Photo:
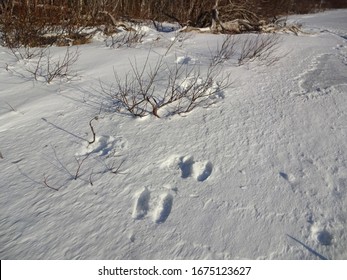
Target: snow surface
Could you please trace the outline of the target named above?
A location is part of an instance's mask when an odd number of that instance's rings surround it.
[[[185,35],[170,47],[176,32],[159,33],[148,27],[143,43],[132,48],[107,48],[100,34],[91,44],[79,47],[80,57],[75,66],[78,75],[72,82],[56,81],[50,84],[33,80],[25,70],[30,61],[16,61],[6,48],[0,47],[0,153],[0,204],[0,259],[347,259],[347,9],[316,14],[290,17],[289,21],[300,23],[307,34],[283,34],[278,52],[286,55],[278,62],[269,66],[254,62],[238,67],[227,61],[223,73],[231,73],[233,83],[213,106],[197,109],[183,116],[133,118],[110,110],[110,99],[100,91],[100,83],[114,83],[114,71],[123,74],[130,70],[130,61],[142,64],[148,58],[154,64],[161,53],[169,63],[206,66],[211,53],[221,42],[223,36],[207,34]],[[93,137],[88,123],[96,116],[100,117],[92,123],[96,133],[96,141],[88,146]],[[64,56],[65,48],[51,48],[51,55]]]

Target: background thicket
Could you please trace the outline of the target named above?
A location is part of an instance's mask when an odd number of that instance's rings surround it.
[[[176,17],[182,20],[192,20],[211,10],[216,1],[214,0],[149,0],[20,0],[0,0],[1,12],[8,11],[15,15],[24,10],[28,13],[35,13],[43,16],[56,15],[61,15],[61,17],[51,18],[52,21],[59,20],[64,15],[66,17],[73,15],[78,16],[82,15],[90,17],[96,17],[98,12],[107,10],[117,16],[136,18],[155,18]],[[240,7],[245,7],[249,9],[253,12],[263,16],[271,16],[278,13],[305,13],[330,8],[340,8],[347,7],[347,0],[219,0],[219,7],[231,5],[236,9]]]
[[[197,27],[205,27],[211,25],[211,9],[216,4],[216,0],[125,0],[0,0],[0,25],[2,40],[6,44],[10,46],[22,45],[26,46],[47,45],[55,43],[61,39],[60,34],[68,35],[76,43],[83,43],[89,39],[81,35],[82,28],[104,24],[114,24],[114,20],[139,20],[174,21],[184,25],[189,25]],[[262,19],[270,21],[279,16],[294,13],[309,13],[331,8],[342,8],[347,6],[347,0],[219,0],[218,6],[221,20],[230,20],[243,18],[246,13],[247,19],[256,20]],[[55,37],[44,37],[48,33],[56,33]]]

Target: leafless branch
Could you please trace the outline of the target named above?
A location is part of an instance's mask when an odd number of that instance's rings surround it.
[[[110,169],[111,173],[114,174],[125,174],[121,172],[120,173],[120,169],[123,164],[125,161],[123,160],[118,166],[115,170],[113,167],[113,165]]]
[[[190,34],[186,32],[182,33],[183,32],[176,32],[175,35],[175,37],[171,40],[169,46],[168,44],[167,49],[164,55],[165,56],[169,53],[173,46],[179,43],[178,47],[182,47],[185,41],[192,37],[192,34]]]
[[[222,63],[227,60],[231,59],[235,54],[235,48],[236,42],[233,35],[229,34],[226,35],[225,34],[221,45],[218,44],[216,50],[213,54],[211,51],[211,66],[215,66]]]
[[[55,191],[59,191],[60,190],[49,185],[47,181],[48,179],[48,177],[44,175],[44,179],[43,184],[47,187]]]
[[[89,153],[81,160],[80,160],[76,158],[75,158],[78,165],[74,178],[74,180],[78,180],[77,179],[79,176],[80,169],[85,160],[90,156],[90,153]]]
[[[93,137],[93,139],[87,143],[89,143],[89,145],[95,142],[96,138],[96,134],[94,130],[94,128],[92,124],[93,119],[94,120],[98,120],[98,116],[95,116],[94,118],[90,120],[89,124]]]
[[[10,108],[13,112],[16,112],[16,110],[13,106],[12,107],[10,103],[9,105],[9,103],[5,101],[5,102]]]
[[[90,185],[93,186],[92,175],[93,177],[93,169],[91,173],[90,172],[89,181]]]
[[[79,51],[77,47],[75,51],[71,51],[69,47],[67,47],[63,58],[55,59],[51,56],[49,48],[40,50],[42,51],[38,53],[36,60],[31,60],[31,67],[29,66],[25,69],[30,73],[31,73],[36,80],[43,78],[47,83],[51,83],[55,79],[60,78],[60,79],[64,78],[69,81],[73,79],[77,75],[73,71],[71,67],[77,62],[79,55]]]
[[[240,53],[238,60],[239,65],[256,60],[263,62],[268,65],[275,61],[274,56],[275,51],[278,49],[280,40],[279,37],[274,34],[259,34],[254,37],[249,37],[241,44],[241,48]]]
[[[154,66],[149,65],[148,56],[142,68],[137,64],[136,59],[134,62],[130,61],[131,71],[122,78],[115,71],[115,85],[111,86],[108,91],[103,85],[101,91],[111,98],[117,112],[125,111],[135,117],[142,117],[147,115],[151,115],[160,118],[159,109],[166,107],[169,114],[179,114],[189,112],[198,106],[207,107],[215,103],[217,99],[215,97],[218,95],[230,85],[230,74],[221,75],[221,68],[211,64],[205,73],[201,72],[198,66],[185,65],[176,63],[172,65],[165,63],[162,55],[157,61]],[[166,69],[168,77],[162,78],[162,69]]]

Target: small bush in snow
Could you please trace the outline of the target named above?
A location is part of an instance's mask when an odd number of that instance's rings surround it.
[[[217,47],[216,51],[213,53],[211,53],[211,65],[217,65],[222,63],[227,60],[231,59],[235,54],[235,48],[236,44],[235,37],[229,34],[228,35],[224,35],[224,37],[221,45],[218,44]]]
[[[226,88],[230,86],[230,75],[221,75],[221,68],[214,66],[210,66],[203,74],[198,67],[181,64],[170,65],[164,62],[162,56],[157,60],[154,66],[150,65],[148,56],[143,66],[138,66],[137,62],[130,62],[131,66],[131,71],[122,78],[115,71],[115,83],[108,90],[102,83],[102,92],[108,96],[112,101],[113,105],[118,112],[126,112],[135,117],[143,117],[150,114],[160,118],[159,110],[165,108],[167,114],[180,114],[189,112],[198,106],[207,107],[215,103],[217,99]]]
[[[274,34],[259,34],[254,36],[250,34],[246,35],[234,35],[228,34],[223,36],[224,37],[221,45],[217,45],[217,49],[213,52],[211,50],[211,65],[215,66],[223,63],[230,60],[235,61],[239,65],[245,64],[249,62],[258,61],[266,65],[270,65],[278,60],[282,57],[277,56],[275,53],[279,46],[280,41],[280,37]]]
[[[139,28],[138,29],[129,31],[123,31],[114,35],[111,35],[111,41],[107,40],[106,41],[106,46],[113,48],[128,47],[132,47],[140,43],[142,43],[143,39],[146,35],[146,32],[145,32]]]
[[[29,60],[36,57],[40,56],[40,55],[43,51],[43,49],[39,48],[32,48],[27,46],[25,47],[15,47],[9,46],[8,48],[11,52],[14,57],[15,57],[17,61],[24,60]]]
[[[280,40],[278,36],[274,34],[259,34],[254,37],[252,36],[247,36],[247,39],[242,42],[240,52],[238,59],[238,64],[241,65],[253,61],[257,60],[266,64],[266,65],[270,65],[280,59],[273,54],[278,48]]]
[[[23,48],[10,48],[13,54],[18,61],[25,61],[25,71],[29,73],[33,76],[35,80],[42,80],[49,83],[56,79],[65,79],[69,81],[74,78],[76,74],[73,69],[73,65],[77,62],[79,55],[79,51],[77,47],[74,51],[68,46],[63,57],[56,58],[52,56],[50,52],[50,48],[33,48],[25,47]]]

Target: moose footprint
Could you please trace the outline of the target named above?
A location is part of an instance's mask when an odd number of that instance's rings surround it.
[[[194,163],[193,157],[191,156],[188,156],[184,157],[180,157],[180,159],[178,165],[181,171],[181,177],[183,178],[187,178],[191,176],[192,175],[192,171]]]
[[[135,202],[132,214],[133,219],[138,220],[143,218],[149,214],[152,218],[153,222],[157,223],[157,224],[165,222],[169,216],[171,212],[173,201],[173,196],[169,193],[165,193],[158,197],[157,202],[151,203],[149,202],[152,200],[150,191],[146,188],[144,188],[136,194],[135,198]],[[153,207],[153,203],[154,205],[156,207]]]
[[[197,181],[202,182],[204,181],[211,175],[213,167],[212,163],[208,161],[199,161],[195,162],[192,156],[187,156],[185,157],[181,157],[179,162],[178,165],[181,171],[181,177],[184,178],[192,177],[196,179]]]
[[[147,188],[145,188],[137,194],[133,211],[132,216],[135,219],[140,219],[144,217],[147,213],[149,209],[150,192],[149,192]]]
[[[164,223],[170,214],[172,207],[173,201],[173,197],[171,194],[167,193],[162,195],[161,194],[158,204],[153,213],[153,222],[158,223]]]
[[[317,242],[321,245],[328,246],[332,244],[333,239],[333,235],[324,227],[314,225],[311,230],[312,231],[312,235],[315,241]]]
[[[102,135],[100,136],[96,136],[94,142],[82,147],[79,153],[76,154],[76,156],[81,156],[91,154],[96,154],[100,156],[107,156],[123,150],[127,148],[127,141],[121,137],[113,138],[115,137]]]
[[[204,181],[211,175],[213,166],[212,167],[212,163],[208,161],[204,161],[206,162],[195,162],[195,164],[193,166],[193,171],[192,176],[198,181],[202,182]]]

